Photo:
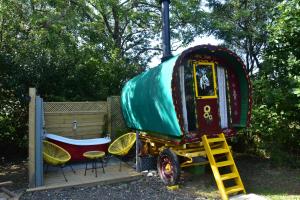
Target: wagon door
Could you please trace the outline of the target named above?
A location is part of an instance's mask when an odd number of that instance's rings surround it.
[[[198,126],[198,130],[199,130],[202,136],[203,134],[210,135],[214,135],[220,133],[221,128],[220,127],[220,119],[218,110],[219,110],[217,90],[216,71],[214,62],[194,62],[193,67],[194,81],[196,101],[196,110]]]

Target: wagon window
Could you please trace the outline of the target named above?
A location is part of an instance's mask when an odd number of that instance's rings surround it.
[[[194,80],[196,95],[197,98],[216,98],[216,81],[215,74],[214,63],[208,63],[196,62],[198,63],[194,63]]]

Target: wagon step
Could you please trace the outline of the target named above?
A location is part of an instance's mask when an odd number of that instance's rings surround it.
[[[223,167],[227,166],[234,165],[234,162],[232,161],[223,161],[221,162],[217,162],[216,165],[218,167]]]
[[[245,189],[234,161],[229,147],[226,141],[226,139],[223,133],[221,133],[215,138],[207,138],[206,134],[202,138],[203,143],[207,157],[208,159],[216,181],[219,190],[222,198],[224,200],[228,200],[228,195],[237,193],[241,192],[246,193]],[[225,160],[218,162],[216,162],[215,154],[217,156],[221,154],[223,154],[225,158]],[[230,187],[226,187],[224,183],[225,182],[230,181],[234,181],[235,185]],[[226,168],[228,172],[226,173],[228,174],[220,174],[219,168]],[[218,142],[219,146],[219,147],[215,148],[211,148],[215,142]]]
[[[217,149],[211,150],[212,155],[222,154],[227,153],[229,153],[230,150],[228,149],[219,148]]]
[[[227,194],[231,194],[239,192],[244,190],[244,187],[239,185],[231,187],[225,189],[226,193]]]
[[[238,176],[238,174],[234,173],[229,173],[227,174],[221,175],[221,179],[222,181],[231,179],[239,177]]]
[[[209,143],[220,142],[224,142],[224,139],[219,137],[215,138],[211,138],[207,139]]]

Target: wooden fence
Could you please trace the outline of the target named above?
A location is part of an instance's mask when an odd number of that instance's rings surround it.
[[[43,171],[42,148],[43,132],[52,133],[69,138],[80,139],[97,138],[105,136],[110,136],[113,140],[115,137],[117,132],[127,129],[123,119],[120,103],[120,97],[118,96],[109,97],[107,101],[87,102],[43,102],[43,99],[36,95],[36,91],[34,88],[30,88],[29,92],[30,96],[29,113],[29,162],[28,166],[29,170],[29,187],[37,187],[43,185]]]
[[[70,138],[79,139],[97,138],[102,137],[105,132],[106,134],[107,116],[107,102],[102,101],[100,102],[45,102],[44,105],[45,131],[49,133],[53,133],[62,136]]]
[[[115,138],[117,132],[125,130],[126,128],[121,109],[120,100],[120,96],[112,96],[108,98],[107,97],[107,101],[90,102],[44,102],[44,117],[45,121],[44,127],[47,132],[52,133],[66,137],[77,139],[81,139],[96,138],[101,137],[107,133],[112,139]]]

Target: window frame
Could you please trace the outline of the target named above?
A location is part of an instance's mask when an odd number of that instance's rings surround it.
[[[194,83],[196,98],[199,99],[208,99],[217,98],[217,84],[216,80],[215,63],[213,62],[206,62],[198,61],[193,63],[193,69]],[[196,69],[199,64],[200,66],[207,65],[211,66],[213,75],[213,85],[214,95],[210,96],[203,96],[199,95],[198,88],[197,78],[196,73]]]

